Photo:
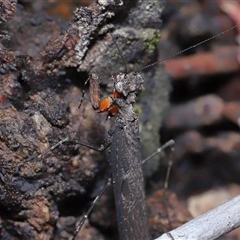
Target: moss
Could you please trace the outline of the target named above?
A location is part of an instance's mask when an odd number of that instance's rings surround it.
[[[136,104],[134,106],[134,110],[137,115],[141,115],[142,113],[142,109],[140,105]]]
[[[158,42],[159,42],[161,36],[160,31],[159,31],[152,29],[148,29],[143,32],[143,41],[146,47],[149,51],[151,51],[155,50],[156,47]]]

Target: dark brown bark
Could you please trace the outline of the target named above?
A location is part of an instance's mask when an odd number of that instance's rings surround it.
[[[1,221],[2,226],[1,233],[2,239],[14,238],[19,239],[56,239],[70,236],[74,233],[75,223],[86,207],[86,203],[97,180],[107,165],[103,155],[83,147],[79,147],[76,142],[83,140],[99,145],[103,140],[104,130],[102,126],[105,121],[105,116],[96,117],[89,101],[83,100],[83,107],[79,111],[78,106],[81,99],[82,92],[79,87],[83,86],[88,74],[97,73],[100,77],[104,86],[111,87],[113,83],[108,78],[107,70],[113,74],[123,67],[111,37],[106,31],[111,31],[113,26],[109,26],[110,30],[104,28],[107,20],[119,26],[131,22],[128,12],[134,5],[147,4],[142,1],[125,1],[123,7],[110,5],[102,6],[96,3],[92,4],[89,8],[79,8],[74,12],[74,16],[67,28],[63,21],[56,21],[41,12],[37,15],[32,15],[19,8],[11,22],[1,27],[0,44],[0,85],[0,150],[1,154],[0,193],[1,197],[0,208],[3,215]],[[128,65],[128,70],[137,70],[141,66],[152,61],[156,54],[156,45],[159,32],[154,29],[136,29],[127,26],[114,31],[113,35],[117,38],[119,47],[123,52],[124,58],[127,64],[139,59],[136,64]],[[37,158],[38,154],[42,154],[64,138],[70,139],[41,157]],[[119,11],[123,11],[126,15],[124,21],[117,18],[110,19]],[[99,232],[91,228],[91,235],[97,239],[103,238]],[[98,219],[99,224],[105,225]]]

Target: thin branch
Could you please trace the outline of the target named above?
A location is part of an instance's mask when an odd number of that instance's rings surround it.
[[[164,234],[155,240],[180,240],[193,239],[210,240],[216,239],[221,236],[239,227],[240,225],[240,194],[238,196],[217,207],[198,217],[197,217],[178,228],[175,229],[169,232]]]

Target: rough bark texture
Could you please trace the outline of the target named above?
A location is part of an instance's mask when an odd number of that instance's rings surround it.
[[[96,117],[89,102],[84,99],[82,108],[78,111],[78,106],[81,99],[82,92],[80,88],[84,86],[88,74],[95,73],[100,76],[104,87],[110,87],[114,85],[108,78],[107,70],[113,74],[120,71],[120,65],[123,69],[118,53],[110,35],[106,33],[106,20],[126,27],[122,29],[117,29],[113,33],[123,54],[129,70],[135,70],[154,60],[156,55],[156,46],[159,34],[158,30],[152,29],[136,29],[125,26],[130,23],[132,18],[127,11],[148,2],[140,1],[124,1],[122,8],[120,3],[111,5],[106,3],[102,4],[94,3],[87,8],[80,7],[74,12],[73,18],[67,27],[63,21],[56,21],[42,12],[34,16],[28,13],[23,8],[18,8],[12,21],[1,26],[0,39],[0,117],[0,150],[1,160],[0,183],[1,235],[3,239],[62,239],[71,236],[74,231],[76,221],[85,210],[88,199],[94,195],[90,195],[93,190],[97,191],[101,184],[95,185],[96,181],[107,164],[102,155],[86,148],[80,147],[75,143],[80,140],[91,142],[97,146],[102,142],[104,131],[102,127],[105,117]],[[78,237],[92,236],[88,239],[105,239],[100,233],[91,228],[82,232]],[[35,158],[66,137],[70,139],[39,158]],[[14,15],[11,10],[5,17],[4,23]],[[102,226],[108,225],[98,218],[97,223]],[[148,12],[154,12],[154,8],[149,8]],[[137,65],[131,64],[138,58]],[[111,24],[107,31],[114,29]],[[119,14],[115,19],[114,14]],[[140,10],[134,10],[135,14]],[[123,18],[118,17],[122,14]]]

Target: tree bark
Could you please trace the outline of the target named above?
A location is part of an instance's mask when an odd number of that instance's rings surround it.
[[[89,101],[83,99],[83,106],[78,110],[85,82],[89,74],[96,73],[107,90],[113,86],[111,80],[107,80],[110,74],[118,72],[124,68],[111,36],[107,32],[112,31],[122,52],[129,71],[137,70],[144,65],[153,61],[157,54],[156,46],[159,33],[154,27],[160,23],[159,18],[151,17],[155,14],[161,14],[155,9],[146,7],[148,1],[117,1],[94,3],[88,7],[80,7],[74,11],[72,19],[67,27],[64,21],[54,20],[43,12],[33,15],[22,8],[17,9],[14,17],[14,1],[10,1],[12,5],[9,11],[0,4],[0,9],[5,15],[1,16],[0,51],[0,76],[1,80],[0,89],[0,148],[1,160],[0,183],[1,232],[2,239],[7,239],[15,237],[19,239],[48,239],[68,237],[73,234],[76,222],[87,207],[87,203],[93,190],[97,190],[96,182],[107,169],[107,163],[103,155],[77,145],[77,141],[85,141],[98,145],[103,141],[105,130],[105,116],[96,117]],[[97,230],[91,229],[91,236],[96,239],[105,239]],[[144,14],[144,21],[140,22],[138,12],[148,8]],[[103,220],[98,218],[98,223],[104,225]],[[58,146],[45,154],[52,146]],[[106,29],[106,22],[112,22]],[[57,144],[64,139],[63,144]],[[131,63],[137,59],[136,64]],[[110,215],[110,210],[105,206]],[[0,1],[4,3],[9,1]]]

